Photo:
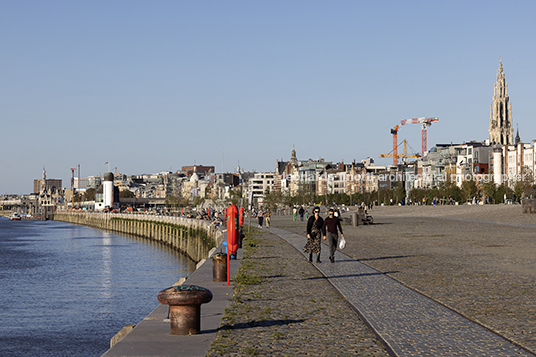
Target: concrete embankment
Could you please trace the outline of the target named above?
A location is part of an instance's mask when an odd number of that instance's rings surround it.
[[[178,250],[184,253],[197,263],[207,258],[211,249],[220,245],[223,241],[223,233],[207,221],[169,216],[161,216],[142,214],[127,214],[84,212],[55,212],[54,220],[83,225],[127,235],[133,235],[150,239]]]

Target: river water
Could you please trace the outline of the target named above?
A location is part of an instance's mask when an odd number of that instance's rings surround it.
[[[160,290],[170,286],[181,277],[189,275],[195,268],[194,263],[187,257],[177,252],[146,240],[121,236],[87,227],[52,221],[11,221],[0,217],[0,356],[99,356],[109,349],[109,340],[125,325],[138,323],[158,305],[157,295]]]

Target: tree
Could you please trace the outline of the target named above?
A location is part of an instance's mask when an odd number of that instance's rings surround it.
[[[237,190],[233,189],[229,191],[230,199],[228,200],[229,204],[234,204],[238,206],[240,206],[241,195],[241,191],[236,189]]]
[[[428,194],[429,189],[415,189],[415,188],[410,191],[410,198],[413,204],[422,204],[424,200],[423,200]]]
[[[497,190],[497,188],[494,182],[489,180],[487,180],[483,182],[482,188],[483,192],[486,198],[487,197],[488,199],[488,203],[493,203]]]
[[[95,199],[95,188],[89,188],[83,193],[82,198],[82,200],[85,201],[94,201]]]
[[[177,196],[172,195],[168,195],[166,198],[165,202],[165,206],[168,207],[172,208],[187,207],[191,205],[191,200],[188,198],[183,197],[179,195]]]
[[[205,199],[205,198],[198,195],[198,196],[195,197],[193,201],[193,206],[196,207],[200,206],[204,203]]]
[[[444,186],[440,189],[440,193],[439,197],[446,199],[450,199],[456,202],[460,202],[462,197],[461,196],[461,192],[460,188],[456,185],[456,182],[451,179],[447,174],[447,178],[442,186]]]
[[[527,165],[523,166],[523,167],[520,179],[516,182],[515,189],[516,198],[520,199],[528,194],[528,192],[534,189],[534,185],[535,181],[532,171]]]
[[[504,201],[504,197],[506,194],[506,198],[512,198],[513,191],[503,183],[497,187],[497,189],[495,193],[494,199],[496,203],[503,203]]]
[[[181,206],[181,197],[170,195],[168,195],[165,200],[165,206],[167,207],[176,208]]]
[[[133,192],[127,189],[124,189],[120,191],[120,197],[123,198],[134,198],[135,196]]]
[[[280,191],[274,191],[270,192],[269,188],[267,188],[264,194],[263,202],[264,206],[271,210],[271,211],[275,211],[279,206],[285,205],[285,194]]]
[[[396,187],[393,191],[393,199],[395,203],[396,204],[400,203],[403,199],[405,201],[406,196],[404,184],[402,181],[398,182]]]
[[[478,189],[474,180],[470,179],[472,180],[465,180],[462,182],[461,193],[461,198],[463,202],[468,202],[466,201],[470,200],[477,195]]]
[[[311,203],[315,201],[314,185],[308,183],[302,182],[298,182],[298,189],[295,194],[288,198],[288,205],[290,206],[297,205],[306,205]]]

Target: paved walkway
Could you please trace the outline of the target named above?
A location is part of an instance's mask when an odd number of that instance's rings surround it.
[[[321,256],[323,263],[315,265],[359,313],[366,322],[387,345],[391,354],[398,356],[491,356],[495,357],[508,356],[534,356],[501,337],[426,297],[404,286],[392,278],[357,261],[337,250],[334,264],[327,263],[327,250],[323,249]],[[304,236],[276,228],[268,228],[269,231],[285,240],[302,253]]]

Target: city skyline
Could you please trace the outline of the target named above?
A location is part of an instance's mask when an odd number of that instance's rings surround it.
[[[536,95],[536,50],[532,44],[536,27],[531,18],[536,9],[534,1],[514,1],[505,6],[503,2],[489,1],[435,3],[383,1],[372,3],[344,1],[330,4],[314,1],[256,3],[242,2],[163,2],[156,5],[139,2],[95,2],[84,4],[58,2],[4,2],[0,4],[0,43],[6,54],[0,58],[3,84],[0,95],[3,151],[0,155],[0,193],[28,193],[34,179],[39,178],[44,164],[49,178],[62,179],[67,188],[73,166],[81,165],[81,176],[98,175],[108,170],[131,174],[156,173],[195,164],[216,166],[216,172],[232,172],[239,165],[247,171],[274,171],[276,159],[287,160],[294,145],[300,160],[323,158],[334,162],[360,160],[371,157],[380,165],[388,165],[390,160],[377,158],[392,151],[391,128],[404,119],[425,116],[441,118],[428,129],[428,149],[439,143],[482,141],[488,138],[490,107],[500,59],[508,83],[514,130],[518,128],[523,142],[535,140],[533,99]],[[406,138],[415,152],[420,152],[420,126],[410,125],[399,132],[399,142]]]

